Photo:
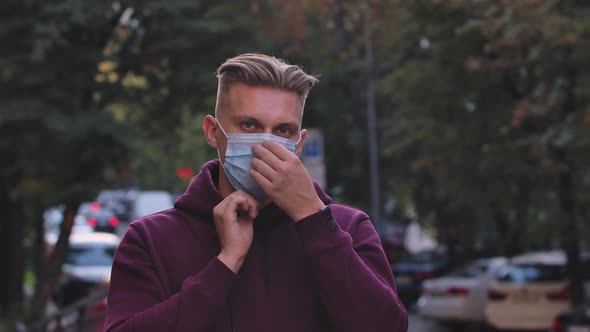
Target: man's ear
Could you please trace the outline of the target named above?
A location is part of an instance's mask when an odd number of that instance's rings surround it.
[[[207,115],[203,120],[202,127],[205,137],[209,146],[210,146],[217,149],[218,147],[217,136],[217,120],[211,115]]]
[[[303,151],[304,144],[307,136],[307,132],[306,129],[302,129],[300,133],[300,139],[298,144],[296,147],[296,154],[299,158],[300,157]]]

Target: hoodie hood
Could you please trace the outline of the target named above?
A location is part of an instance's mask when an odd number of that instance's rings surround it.
[[[214,207],[220,203],[223,199],[219,191],[219,169],[221,165],[220,160],[211,160],[204,164],[200,172],[192,180],[184,194],[179,197],[175,202],[174,207],[190,214],[200,220],[207,220],[213,224],[212,212]],[[257,218],[276,217],[277,214],[284,214],[284,212],[273,203],[271,203],[261,209]],[[316,181],[313,181],[316,192],[324,204],[330,204],[332,200],[320,187]]]

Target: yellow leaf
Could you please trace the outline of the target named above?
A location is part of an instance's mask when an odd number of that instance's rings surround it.
[[[114,83],[118,81],[119,77],[118,73],[114,72],[109,72],[107,78],[108,76],[108,80],[110,83]]]
[[[98,64],[98,71],[104,73],[110,72],[116,69],[117,65],[115,62],[111,61],[103,61]]]

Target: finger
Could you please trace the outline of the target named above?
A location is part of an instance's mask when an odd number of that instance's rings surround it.
[[[249,207],[250,205],[249,213],[250,217],[252,220],[255,219],[258,213],[258,202],[254,200],[253,202],[251,201],[249,201]]]
[[[240,191],[239,190],[238,194],[243,201],[242,202],[242,207],[246,213],[248,211],[248,215],[253,219],[257,216],[258,212],[259,205],[256,199],[255,199],[250,195],[244,192]]]
[[[267,193],[271,192],[272,184],[272,182],[263,175],[254,169],[250,169],[250,174],[261,187]]]
[[[279,169],[282,162],[283,161],[279,158],[272,152],[261,144],[257,144],[253,145],[252,150],[255,156],[259,159],[263,161],[268,165],[275,170]]]
[[[257,217],[259,209],[260,206],[258,201],[254,198],[252,196],[248,195],[248,201],[251,208],[250,211],[250,215],[252,219],[255,219]]]
[[[241,203],[241,209],[244,213],[246,217],[246,215],[251,219],[255,219],[257,215],[258,207],[257,209],[256,203],[254,203],[248,200],[246,200]]]
[[[256,171],[264,176],[269,180],[272,182],[272,179],[275,177],[276,173],[275,169],[274,169],[269,165],[261,159],[254,157],[251,162],[252,169],[256,170]]]
[[[243,201],[238,204],[238,210],[237,208],[238,214],[239,216],[243,218],[250,218],[251,216],[250,212],[251,208],[248,202],[247,201]]]
[[[226,201],[226,205],[224,210],[224,214],[234,214],[238,212],[238,210],[242,209],[242,202],[243,202],[248,198],[244,197],[247,195],[243,192],[238,190],[229,195],[225,200]]]
[[[227,222],[234,222],[237,218],[238,210],[237,212],[239,201],[234,198],[236,197],[227,197],[226,200],[222,215],[223,220]]]
[[[278,158],[283,161],[289,160],[294,157],[294,154],[292,153],[286,148],[280,144],[276,142],[272,141],[264,141],[261,145],[265,148],[267,149]]]

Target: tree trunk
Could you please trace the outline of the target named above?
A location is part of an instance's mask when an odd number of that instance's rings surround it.
[[[48,260],[46,255],[48,254],[47,249],[45,242],[45,237],[44,218],[42,209],[42,205],[38,197],[35,202],[36,213],[33,227],[34,235],[34,240],[32,254],[33,272],[37,280],[39,280],[43,274],[44,269],[46,264]],[[36,281],[35,290],[36,295],[38,287],[37,287],[40,283]]]
[[[3,216],[0,223],[0,252],[3,258],[2,265],[2,273],[0,273],[0,313],[7,314],[13,313],[20,308],[22,301],[23,279],[24,268],[23,227],[24,223],[18,202],[15,202],[10,196],[10,186],[4,179],[0,179],[0,211],[2,211]]]
[[[491,204],[491,211],[494,224],[500,236],[503,236],[509,233],[510,228],[510,224],[507,215],[506,210],[495,204]],[[496,254],[500,254],[505,255],[511,257],[508,253],[508,246],[506,240],[498,243],[499,248]]]
[[[571,303],[575,306],[583,304],[585,296],[583,282],[583,273],[580,258],[580,244],[578,224],[574,186],[574,173],[573,167],[567,159],[567,150],[563,147],[557,147],[555,150],[555,159],[557,166],[557,173],[558,189],[562,219],[560,225],[560,229],[561,245],[567,256],[567,270],[571,295]],[[564,55],[568,60],[569,65],[564,68],[569,85],[567,88],[563,106],[563,120],[567,119],[569,115],[577,109],[578,104],[575,91],[577,90],[578,74],[578,69],[573,64],[572,57],[573,52],[572,48],[568,46]]]
[[[559,149],[556,154],[556,158],[559,163],[558,180],[558,184],[560,204],[562,219],[560,225],[560,231],[561,245],[567,256],[567,263],[566,268],[569,280],[569,284],[571,295],[571,301],[572,305],[577,306],[584,303],[584,297],[583,274],[580,256],[579,236],[573,181],[573,176],[571,166],[567,163],[564,149]]]
[[[472,209],[464,205],[456,207],[450,207],[449,201],[437,201],[435,205],[436,211],[436,225],[438,232],[438,240],[446,247],[450,267],[461,265],[473,259],[477,256],[475,251],[476,227],[477,216]]]
[[[521,176],[517,182],[517,191],[515,197],[515,215],[514,220],[512,220],[509,226],[508,236],[506,244],[506,253],[508,257],[511,257],[521,253],[524,249],[523,242],[523,234],[525,234],[527,230],[530,202],[530,182],[528,176]]]
[[[40,273],[37,277],[37,282],[33,302],[33,306],[36,315],[42,317],[47,303],[53,293],[61,275],[61,271],[69,246],[69,238],[74,221],[80,202],[71,202],[66,204],[64,211],[64,215],[62,223],[60,227],[60,234],[51,254],[49,258],[41,269]]]

